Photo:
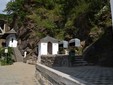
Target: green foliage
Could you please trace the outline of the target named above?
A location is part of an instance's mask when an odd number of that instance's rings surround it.
[[[3,65],[9,65],[13,63],[13,61],[12,56],[13,52],[12,48],[8,47],[8,53],[4,53],[6,48],[0,48],[0,64]]]
[[[13,1],[10,1],[7,5],[5,10],[3,11],[6,11],[10,14],[16,12],[18,13],[22,11],[24,2],[24,0],[17,0]]]
[[[81,24],[83,25],[85,26],[86,30],[89,30],[89,24],[91,29],[92,27],[91,26],[95,26],[99,21],[98,21],[101,16],[102,15],[107,12],[108,14],[108,12],[107,8],[105,12],[102,11],[102,9],[105,7],[109,7],[109,1],[107,0],[71,0],[34,0],[30,1],[20,0],[14,0],[16,1],[11,1],[8,3],[5,11],[6,11],[10,14],[16,14],[18,17],[18,22],[16,23],[21,23],[21,25],[24,23],[27,18],[29,18],[33,20],[35,25],[34,30],[35,30],[37,35],[42,36],[47,35],[45,34],[52,36],[62,39],[66,37],[67,35],[71,38],[75,37],[75,36],[79,31],[79,30],[83,29],[83,26],[81,26]],[[80,18],[82,19],[86,19],[85,21],[80,20],[80,22],[78,20],[78,22],[76,21]],[[109,24],[106,25],[109,25],[110,21],[108,20],[105,21]],[[77,23],[82,23],[80,24]],[[43,33],[42,31],[43,29]],[[72,31],[69,31],[70,30]],[[61,37],[58,37],[59,36]]]
[[[25,21],[25,18],[28,13],[28,12],[25,7],[25,1],[23,0],[14,0],[16,1],[11,0],[7,5],[5,10],[3,11],[7,12],[7,15],[10,15],[9,20],[8,18],[9,23],[15,25],[14,23],[16,22],[16,24],[19,24],[17,25],[22,26],[24,21]],[[19,21],[16,21],[17,20]],[[13,26],[12,25],[12,27],[13,27]]]
[[[3,14],[0,14],[0,20],[7,20],[7,15]]]

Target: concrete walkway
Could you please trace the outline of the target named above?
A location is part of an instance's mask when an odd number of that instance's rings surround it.
[[[69,67],[71,68],[67,67],[55,67],[53,68],[68,74],[77,78],[79,78],[86,81],[91,83],[95,85],[113,85],[113,68],[100,67],[96,66],[82,66],[78,67]]]
[[[25,64],[21,62],[17,62],[17,63],[12,64],[14,65],[4,66],[0,66],[0,85],[36,85],[35,78],[35,67],[36,66],[32,65]]]
[[[23,62],[23,56],[21,54],[19,49],[18,48],[18,47],[14,48],[13,47],[13,51],[15,56],[15,61],[19,62]]]

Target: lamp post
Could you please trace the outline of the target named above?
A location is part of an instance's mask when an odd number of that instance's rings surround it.
[[[8,64],[8,54],[7,56],[8,52],[8,48],[6,47],[4,51],[4,52],[6,56],[6,61]]]

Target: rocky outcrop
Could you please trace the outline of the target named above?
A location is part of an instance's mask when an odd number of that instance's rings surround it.
[[[27,19],[25,23],[22,24],[25,24],[21,27],[20,28],[19,30],[18,28],[18,46],[20,50],[22,55],[24,55],[24,51],[28,52],[27,53],[27,55],[25,59],[24,57],[24,62],[30,63],[31,64],[35,64],[37,60],[37,44],[39,40],[39,37],[35,34],[37,33],[33,30],[34,26],[34,22],[33,24],[32,20]]]
[[[113,36],[112,27],[108,27],[105,31],[105,33],[100,37],[102,38],[100,38],[95,42],[88,47],[84,52],[83,55],[86,61],[88,61],[90,63],[97,64],[105,66],[113,66]]]

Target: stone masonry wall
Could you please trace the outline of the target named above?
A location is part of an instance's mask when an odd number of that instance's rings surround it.
[[[60,66],[68,66],[69,65],[68,56],[69,55],[46,55],[48,56],[43,55],[42,57],[41,55],[41,64],[51,67],[55,66],[59,67]]]
[[[35,75],[37,81],[37,85],[92,85],[84,81],[71,76],[63,73],[61,72],[48,67],[38,63],[36,66],[36,70]]]

